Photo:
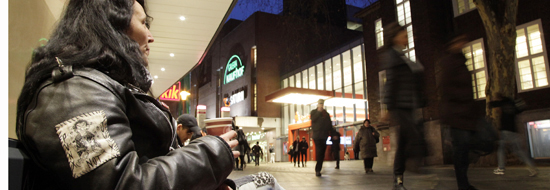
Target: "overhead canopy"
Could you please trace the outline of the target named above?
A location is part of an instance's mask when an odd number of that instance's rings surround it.
[[[342,93],[335,93],[334,91],[330,91],[310,89],[298,88],[292,87],[288,87],[272,93],[266,96],[266,101],[269,102],[279,103],[294,104],[304,105],[315,104],[320,99],[325,100],[324,105],[327,106],[352,106],[355,104],[357,108],[365,108],[364,103],[368,100],[364,99],[362,95],[356,95],[356,98],[352,98],[352,94],[346,93],[344,98],[342,98]]]

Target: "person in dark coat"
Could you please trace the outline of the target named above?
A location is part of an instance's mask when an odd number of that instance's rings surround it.
[[[302,141],[298,144],[298,148],[300,156],[298,163],[299,166],[300,159],[302,163],[302,167],[305,167],[306,164],[304,163],[307,163],[307,151],[309,147],[308,142],[307,142],[305,137],[302,137]]]
[[[376,145],[379,140],[380,135],[376,129],[370,125],[370,120],[366,119],[357,134],[355,144],[356,147],[360,147],[360,156],[364,162],[365,173],[373,172],[372,168],[373,166],[373,161],[374,157],[377,157],[377,149]]]
[[[297,136],[295,141],[294,141],[292,145],[293,149],[293,154],[292,161],[294,162],[294,166],[296,166],[296,162],[300,154],[299,151],[299,136]],[[298,167],[300,167],[299,163],[299,159],[298,162]]]
[[[451,133],[453,148],[453,158],[456,177],[459,190],[469,190],[476,189],[468,182],[467,172],[469,165],[469,154],[470,148],[469,143],[476,129],[477,117],[473,96],[472,79],[471,74],[465,64],[467,61],[462,51],[463,47],[468,41],[466,36],[462,35],[454,38],[447,44],[448,54],[441,60],[442,70],[440,78],[441,102],[441,123],[451,126]]]
[[[329,135],[332,129],[332,122],[330,118],[330,114],[324,109],[324,99],[318,99],[317,109],[315,109],[310,112],[312,133],[313,133],[313,138],[315,145],[316,161],[317,161],[315,169],[316,176],[321,176],[321,171],[326,149],[326,142]]]
[[[245,156],[249,151],[250,153],[250,146],[247,140],[246,141],[246,136],[244,133],[244,131],[237,126],[235,126],[234,129],[236,129],[237,135],[236,140],[237,138],[238,144],[233,150],[235,151],[239,151],[240,154],[239,157],[235,158],[235,164],[236,162],[235,169],[238,170],[243,170],[243,166],[245,165],[245,159],[244,161]],[[240,163],[240,168],[239,165],[239,161]]]
[[[263,155],[263,151],[261,147],[259,146],[259,142],[256,142],[256,145],[253,146],[251,150],[254,155],[255,159],[255,166],[259,166],[260,160],[261,155]]]
[[[501,115],[500,124],[500,134],[499,147],[497,151],[498,163],[498,168],[494,170],[494,174],[499,175],[504,175],[505,171],[506,159],[506,153],[505,149],[509,144],[512,151],[521,161],[527,165],[530,173],[529,176],[532,177],[538,175],[538,172],[533,161],[529,156],[527,152],[523,150],[521,140],[521,136],[518,132],[516,126],[516,114],[520,113],[522,110],[516,107],[516,102],[511,98],[506,97],[501,94],[503,93],[497,93],[494,101],[489,102],[489,108],[500,108]]]
[[[341,135],[335,128],[333,132],[331,135],[332,135],[331,138],[332,143],[331,150],[333,158],[336,162],[336,166],[335,169],[339,169],[340,157],[340,137]]]
[[[426,154],[423,129],[423,122],[414,115],[415,111],[425,106],[425,101],[423,95],[424,84],[423,80],[424,76],[424,67],[418,62],[411,61],[403,51],[408,45],[407,29],[394,22],[384,27],[385,36],[384,38],[387,42],[380,56],[382,65],[382,69],[386,71],[386,83],[383,90],[384,94],[382,99],[388,110],[392,121],[396,121],[398,126],[397,130],[398,142],[394,162],[394,189],[401,190],[406,189],[403,185],[403,174],[405,170],[405,163],[409,160],[413,161],[410,166],[418,166],[422,157]]]

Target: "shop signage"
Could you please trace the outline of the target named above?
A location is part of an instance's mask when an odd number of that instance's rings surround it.
[[[162,94],[159,98],[160,100],[171,101],[178,101],[180,100],[179,93],[180,95],[181,85],[181,81],[180,83],[179,81],[175,84],[169,89],[163,93]]]
[[[231,92],[231,96],[230,97],[227,93],[225,96],[226,98],[223,99],[225,107],[226,106],[230,106],[234,104],[236,104],[246,99],[247,97],[247,91],[248,87],[247,86],[243,86]]]
[[[229,83],[242,76],[243,76],[245,69],[245,67],[242,62],[238,55],[233,55],[229,60],[227,63],[225,71],[224,84],[225,84]]]

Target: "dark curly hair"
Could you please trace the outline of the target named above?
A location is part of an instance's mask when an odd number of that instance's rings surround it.
[[[139,49],[139,45],[124,32],[129,28],[133,13],[133,7],[135,0],[70,0],[62,17],[59,21],[47,44],[34,50],[31,61],[26,70],[24,84],[17,103],[17,127],[21,126],[24,119],[23,115],[40,85],[52,77],[52,70],[58,66],[56,57],[62,60],[64,65],[70,65],[75,69],[87,67],[101,71],[123,85],[133,85],[144,91],[149,91],[152,80],[146,68],[146,62],[143,58],[143,54]],[[137,2],[145,8],[145,0],[137,0]],[[153,19],[147,15],[147,21]]]

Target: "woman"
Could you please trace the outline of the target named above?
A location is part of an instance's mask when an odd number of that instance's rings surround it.
[[[384,50],[380,56],[383,71],[386,70],[386,83],[383,90],[384,92],[383,102],[387,107],[392,121],[396,121],[399,127],[397,128],[398,142],[394,162],[394,189],[400,190],[404,190],[403,181],[403,174],[405,170],[405,164],[409,158],[415,161],[412,166],[418,165],[421,157],[425,156],[425,146],[422,128],[421,118],[415,118],[415,111],[420,108],[424,107],[423,88],[424,68],[420,63],[412,61],[406,57],[403,51],[408,45],[407,29],[396,23],[392,23],[384,27],[385,37],[386,41]]]
[[[360,155],[364,162],[365,173],[373,172],[372,168],[373,162],[374,157],[377,157],[377,150],[376,143],[378,143],[380,135],[375,128],[370,125],[370,120],[366,119],[357,134],[355,143],[357,143],[356,147],[360,147]]]
[[[228,141],[237,134],[232,131],[219,137],[209,136],[196,139],[187,146],[179,148],[177,141],[175,121],[168,110],[152,97],[144,93],[150,90],[152,80],[147,70],[149,49],[148,44],[155,41],[148,29],[148,17],[143,8],[144,0],[70,0],[66,6],[66,10],[49,41],[44,47],[38,47],[34,52],[31,63],[26,72],[25,83],[18,101],[17,120],[17,134],[34,164],[24,183],[28,189],[213,189],[222,186],[233,167],[233,157],[238,154],[231,151],[238,141]],[[77,143],[78,130],[91,133]],[[76,125],[79,120],[86,120],[86,126]],[[81,151],[78,147],[85,146]]]

